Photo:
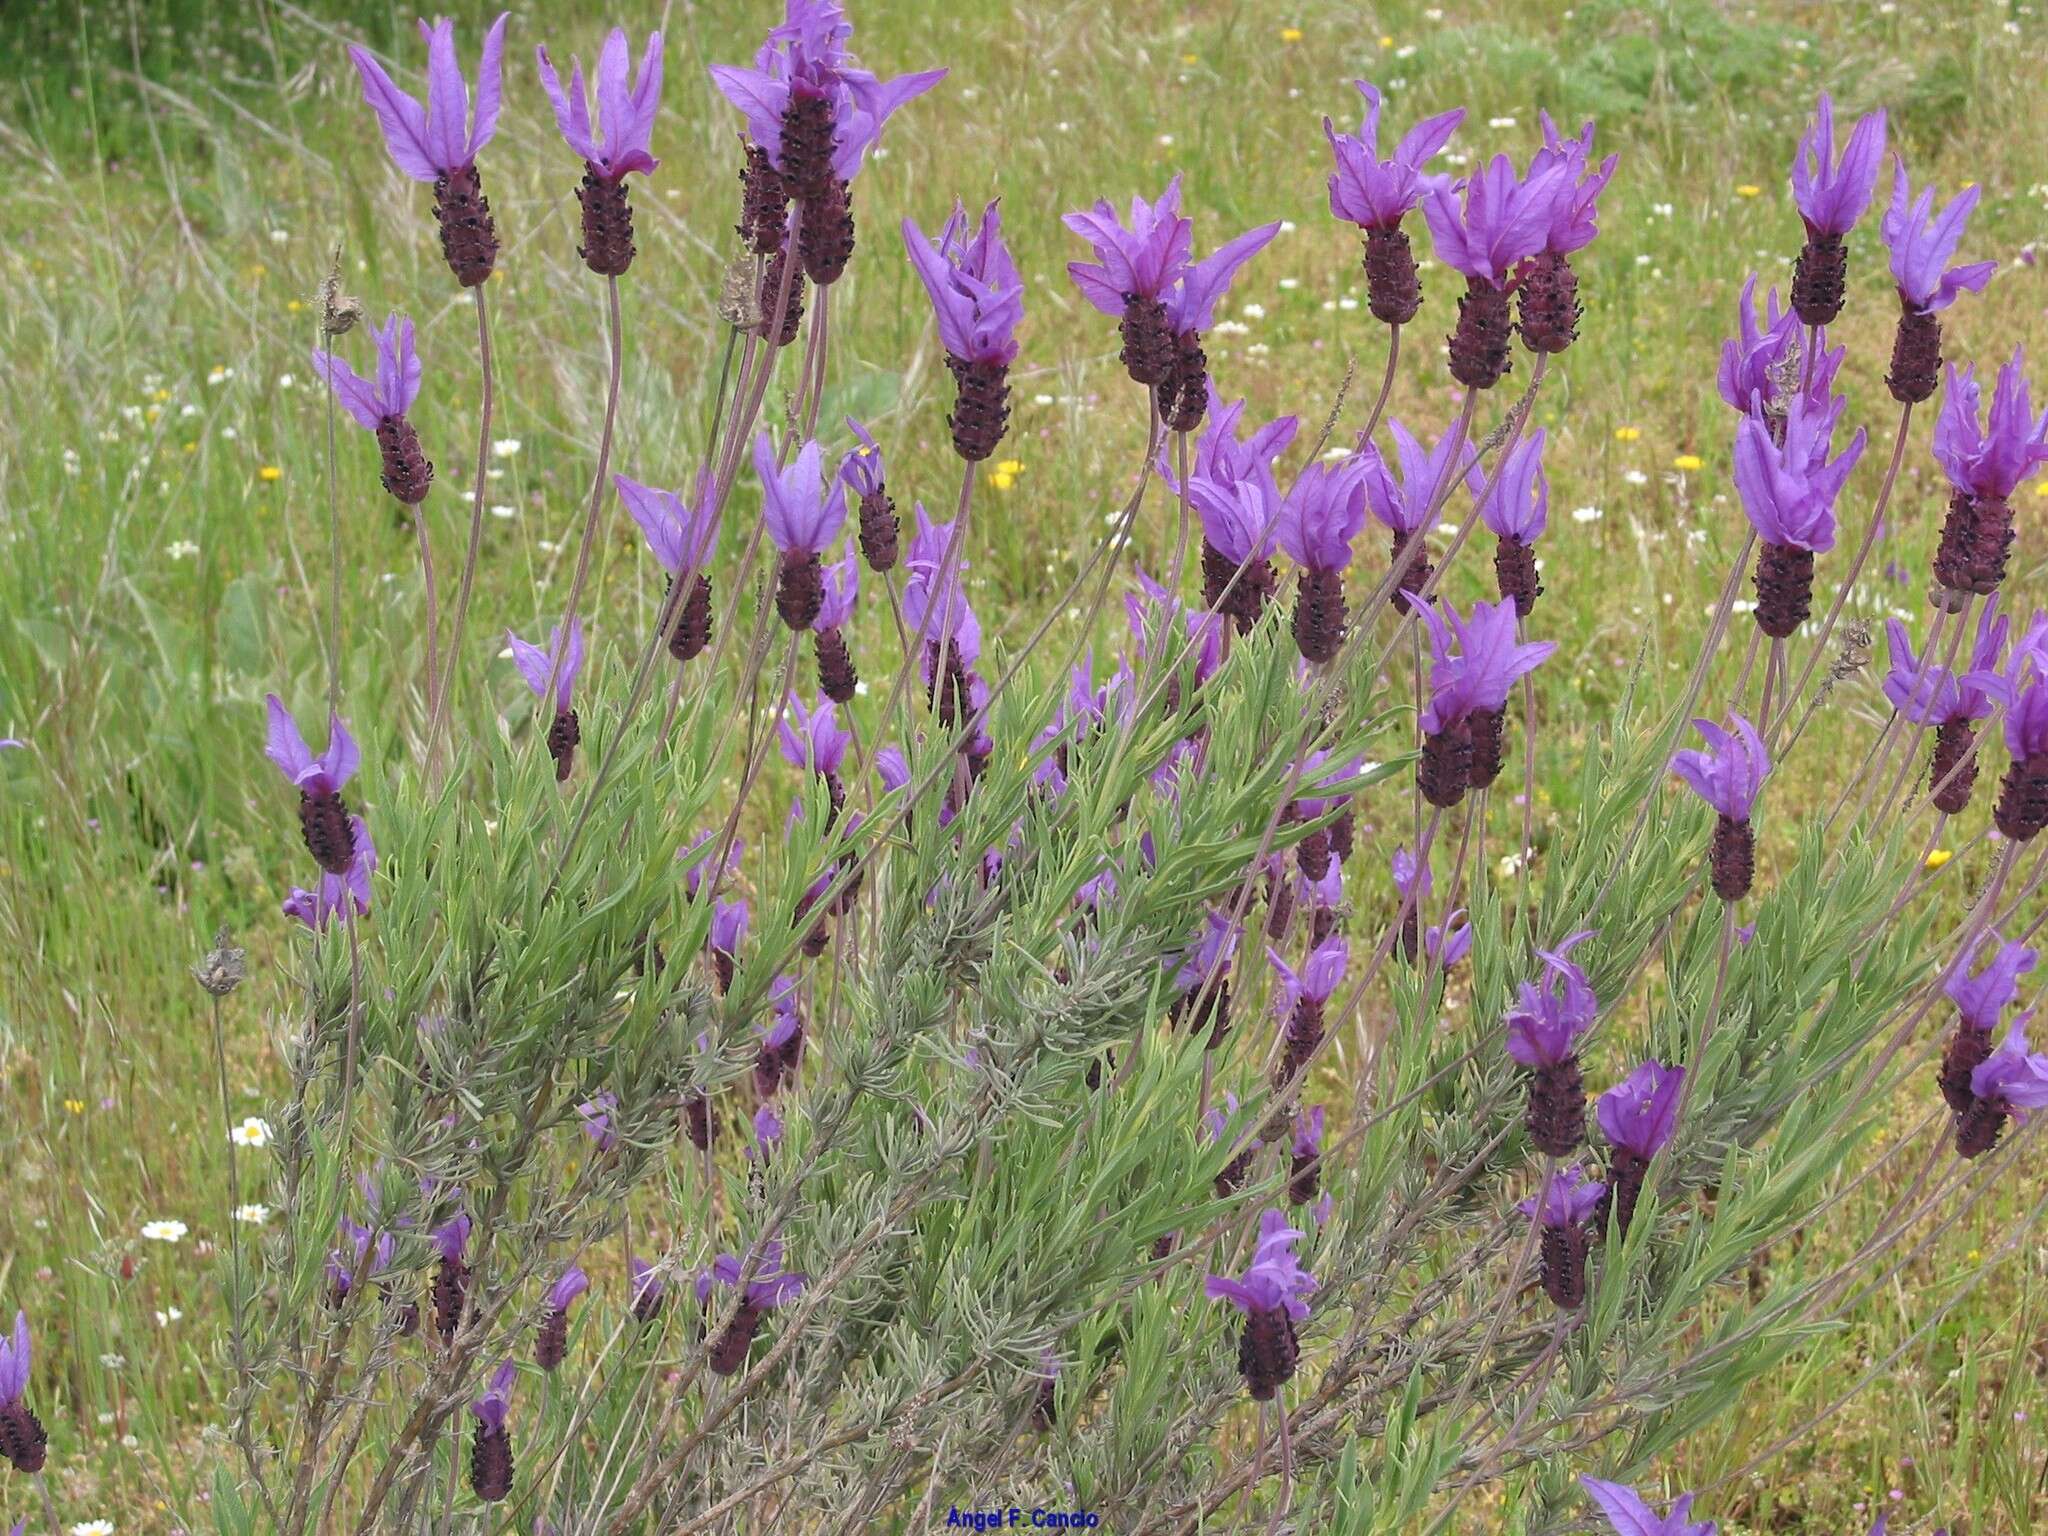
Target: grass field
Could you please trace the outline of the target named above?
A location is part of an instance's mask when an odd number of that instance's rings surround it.
[[[516,16],[490,191],[508,247],[491,290],[501,366],[487,484],[472,486],[476,379],[470,319],[434,249],[426,194],[389,168],[341,49],[356,38],[410,57],[410,13],[366,4],[50,3],[0,12],[0,734],[27,743],[0,759],[0,1302],[40,1321],[39,1379],[62,1518],[158,1531],[195,1519],[225,1373],[211,1256],[226,1240],[225,1161],[261,1191],[261,1152],[234,1151],[217,1123],[206,999],[187,974],[222,924],[249,945],[253,979],[231,1008],[233,1089],[257,1115],[282,1081],[274,1050],[293,831],[260,748],[263,693],[316,697],[324,679],[326,416],[306,359],[330,251],[373,318],[395,305],[417,316],[427,384],[415,416],[437,468],[433,537],[456,559],[471,489],[489,506],[462,728],[486,732],[524,696],[494,637],[566,584],[604,396],[604,291],[576,261],[575,176],[533,77],[532,43],[590,55],[605,24],[666,28],[670,78],[631,276],[617,468],[652,484],[684,484],[705,433],[723,339],[714,308],[737,204],[735,121],[702,72],[753,50],[770,11],[724,0],[605,13],[579,0]],[[1949,355],[1995,366],[2018,341],[2048,360],[2048,23],[2028,4],[1579,3],[1367,5],[877,3],[858,14],[863,57],[890,70],[950,64],[951,79],[897,122],[857,193],[862,245],[834,314],[836,386],[819,419],[887,423],[896,493],[952,494],[941,358],[893,225],[999,194],[1030,292],[1008,466],[986,480],[972,581],[991,629],[1039,611],[1097,539],[1144,441],[1106,323],[1067,286],[1060,211],[1186,179],[1199,249],[1268,217],[1290,222],[1240,281],[1208,346],[1221,387],[1261,410],[1362,422],[1383,356],[1349,229],[1327,216],[1322,115],[1356,128],[1358,75],[1389,90],[1393,121],[1468,104],[1456,155],[1529,154],[1541,108],[1572,124],[1590,114],[1622,161],[1581,274],[1589,314],[1536,416],[1552,435],[1547,634],[1562,643],[1540,763],[1539,817],[1571,795],[1579,749],[1636,676],[1681,670],[1745,530],[1728,471],[1733,422],[1712,379],[1745,274],[1784,283],[1800,235],[1784,172],[1817,89],[1858,111],[1882,102],[1917,177],[1985,188],[1965,254],[2002,261],[1991,289],[1949,313]],[[1717,1496],[1725,1531],[1861,1532],[1880,1506],[1982,1536],[2048,1521],[2048,1233],[1896,1360],[1892,1357],[2029,1194],[1980,1206],[1668,1468],[1682,1486],[1718,1481],[1822,1414],[1809,1435]],[[411,535],[376,488],[373,456],[355,434],[340,442],[347,693],[355,713],[416,714],[422,597]],[[1895,311],[1872,216],[1854,236],[1845,388],[1874,445],[1850,495],[1867,503],[1897,418],[1880,382]],[[1887,543],[1853,610],[1867,621],[1917,611],[1943,498],[1921,414]],[[1446,274],[1424,270],[1430,300],[1402,362],[1391,412],[1433,438],[1458,405],[1435,343],[1449,310]],[[592,626],[644,629],[661,588],[628,520],[612,517]],[[1826,732],[1884,709],[1867,675],[1839,687],[1787,807],[1825,805]],[[2042,602],[2047,478],[2024,492],[2013,593]],[[1849,1245],[1911,1175],[1895,1167],[1853,1191],[1834,1230]],[[1165,565],[1174,531],[1163,518],[1139,524],[1138,564]]]

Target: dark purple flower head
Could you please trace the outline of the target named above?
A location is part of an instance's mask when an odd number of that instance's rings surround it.
[[[349,869],[343,876],[324,872],[315,889],[293,887],[281,905],[281,912],[320,933],[352,903],[356,917],[367,916],[371,908],[371,880],[377,865],[377,852],[364,821],[359,815],[350,817],[353,851]]]
[[[1496,537],[1532,545],[1547,529],[1548,483],[1541,461],[1546,439],[1545,429],[1539,428],[1528,434],[1503,460],[1481,508],[1482,518]]]
[[[1963,1023],[1984,1032],[1996,1027],[2004,1012],[2019,996],[2019,978],[2035,970],[2040,952],[2017,942],[2002,942],[1986,967],[1974,976],[1965,973],[1965,967],[1959,967],[1944,985],[1944,992],[1955,1005]],[[1972,946],[1971,959],[1984,940],[1980,937]]]
[[[2032,1052],[2026,1031],[2032,1009],[2015,1017],[2001,1046],[1971,1072],[1971,1092],[1979,1099],[1998,1101],[2022,1118],[2029,1112],[2048,1107],[2048,1055]]]
[[[312,794],[335,794],[353,777],[360,764],[360,749],[337,714],[330,717],[330,739],[326,751],[316,757],[307,745],[291,713],[275,693],[267,695],[268,729],[265,753],[295,787]]]
[[[1949,268],[1982,189],[1973,184],[1955,197],[1936,218],[1933,211],[1936,193],[1931,182],[1913,199],[1902,157],[1896,159],[1892,201],[1881,222],[1881,233],[1890,253],[1890,266],[1904,306],[1923,313],[1945,310],[1963,292],[1980,292],[1997,272],[1998,264],[1994,259]]]
[[[812,627],[818,631],[843,628],[852,619],[859,592],[860,561],[857,553],[850,549],[843,559],[824,568],[824,597]]]
[[[1387,160],[1379,159],[1378,128],[1383,99],[1378,89],[1363,79],[1354,83],[1366,102],[1358,135],[1339,134],[1327,116],[1323,126],[1336,165],[1328,180],[1330,213],[1365,229],[1392,229],[1420,202],[1429,187],[1442,179],[1423,172],[1423,166],[1442,151],[1467,114],[1462,107],[1421,121],[1404,134]]]
[[[651,153],[651,136],[658,109],[662,83],[662,34],[651,32],[636,74],[631,73],[628,38],[623,28],[614,28],[608,35],[599,55],[595,79],[598,115],[594,126],[580,60],[572,56],[571,79],[565,93],[544,44],[536,49],[539,78],[553,108],[559,130],[570,149],[602,178],[616,182],[632,171],[650,175],[659,163]]]
[[[1752,724],[1742,714],[1730,712],[1729,721],[1733,733],[1708,720],[1696,718],[1693,723],[1707,743],[1706,750],[1688,749],[1675,753],[1669,768],[1715,811],[1737,822],[1747,821],[1771,765],[1764,744]]]
[[[746,1293],[747,1304],[757,1308],[776,1308],[800,1293],[808,1283],[809,1276],[801,1272],[786,1272],[782,1269],[783,1247],[779,1239],[770,1239],[760,1247],[758,1261]],[[722,1253],[715,1258],[711,1266],[696,1276],[695,1289],[700,1303],[708,1304],[714,1285],[733,1287],[739,1284],[744,1268],[741,1258],[729,1253]]]
[[[748,138],[766,150],[776,170],[788,170],[783,151],[783,124],[794,100],[825,100],[833,131],[832,172],[843,182],[854,177],[888,117],[909,101],[935,86],[948,72],[942,68],[881,80],[860,66],[845,46],[853,31],[839,5],[810,0],[789,0],[785,22],[770,31],[752,67],[716,65],[709,71],[719,92],[746,117]]]
[[[1980,498],[2001,500],[2009,497],[2041,461],[2048,460],[2048,410],[2036,419],[2031,411],[2023,348],[2016,347],[2011,360],[2000,369],[1986,426],[1979,426],[1980,392],[1973,367],[1947,369],[1947,387],[1933,434],[1933,451],[1953,488]]]
[[[572,1263],[550,1287],[547,1293],[547,1303],[550,1310],[557,1311],[565,1310],[590,1288],[589,1276],[578,1266]]]
[[[1261,1216],[1259,1239],[1252,1262],[1239,1280],[1213,1274],[1206,1276],[1204,1291],[1211,1300],[1225,1300],[1248,1314],[1283,1309],[1297,1321],[1307,1318],[1309,1309],[1304,1297],[1316,1288],[1316,1279],[1301,1267],[1293,1246],[1304,1234],[1288,1225],[1284,1211],[1270,1207]]]
[[[874,767],[885,793],[907,788],[911,781],[911,774],[907,758],[900,747],[888,745],[877,749],[874,758]]]
[[[507,639],[516,666],[527,685],[538,696],[545,695],[551,671],[555,671],[557,653],[561,657],[556,679],[554,704],[558,711],[571,708],[574,684],[584,658],[584,639],[580,618],[572,618],[565,648],[560,625],[551,626],[548,649],[542,650],[508,631]]]
[[[1269,558],[1275,548],[1284,513],[1281,494],[1271,468],[1262,467],[1238,479],[1218,480],[1190,474],[1187,499],[1199,518],[1204,540],[1234,565]]]
[[[1845,235],[1861,216],[1871,199],[1880,169],[1885,143],[1885,114],[1881,109],[1860,119],[1837,159],[1832,98],[1824,91],[1819,99],[1815,118],[1802,139],[1790,174],[1794,197],[1810,236]]]
[[[1558,1064],[1575,1052],[1576,1041],[1594,1024],[1599,1005],[1584,970],[1568,958],[1572,950],[1594,935],[1592,930],[1581,930],[1565,938],[1554,951],[1537,951],[1547,971],[1542,983],[1520,982],[1516,1002],[1506,1018],[1506,1050],[1516,1063],[1532,1069]]]
[[[1637,1066],[1626,1079],[1598,1097],[1595,1110],[1602,1133],[1612,1147],[1630,1152],[1645,1161],[1654,1158],[1674,1133],[1685,1070],[1681,1067],[1669,1067],[1650,1059]]]
[[[886,468],[882,451],[863,424],[849,416],[845,422],[859,444],[842,458],[838,474],[839,481],[858,499],[882,492],[886,487]]]
[[[1559,1169],[1550,1176],[1539,1195],[1519,1202],[1517,1209],[1546,1227],[1571,1227],[1583,1224],[1599,1206],[1606,1192],[1605,1184],[1588,1178],[1579,1164],[1572,1164]]]
[[[1225,243],[1209,256],[1187,264],[1180,281],[1167,300],[1167,319],[1175,334],[1204,331],[1213,323],[1215,306],[1230,287],[1239,269],[1276,237],[1281,227],[1280,221],[1273,221],[1248,231]]]
[[[1674,1503],[1668,1516],[1659,1518],[1637,1493],[1622,1485],[1581,1475],[1579,1481],[1605,1516],[1616,1536],[1716,1536],[1717,1527],[1714,1522],[1691,1522],[1688,1518],[1695,1496],[1687,1493]]]
[[[769,1151],[782,1137],[785,1131],[784,1123],[771,1104],[763,1103],[755,1112],[752,1122],[757,1146],[747,1149],[747,1155],[751,1158],[765,1159]]]
[[[1366,511],[1366,481],[1371,459],[1354,454],[1338,462],[1318,461],[1304,467],[1288,491],[1280,513],[1277,534],[1279,544],[1296,563],[1311,571],[1343,571],[1351,561],[1351,543],[1365,523]]]
[[[1455,967],[1470,953],[1474,940],[1471,925],[1464,920],[1467,908],[1458,908],[1449,913],[1445,924],[1430,924],[1424,935],[1424,953],[1445,970]]]
[[[472,1229],[472,1219],[465,1213],[461,1213],[442,1225],[432,1230],[430,1237],[433,1244],[442,1257],[450,1263],[459,1263],[463,1261],[469,1236]]]
[[[816,440],[807,441],[787,468],[778,468],[772,440],[765,430],[757,435],[753,450],[753,464],[764,491],[763,515],[769,537],[785,555],[820,554],[834,542],[845,520],[846,510],[843,486],[836,478],[828,481],[822,474],[822,448]]]
[[[509,1361],[502,1364],[492,1376],[485,1394],[470,1404],[470,1411],[480,1422],[493,1431],[502,1430],[508,1413],[510,1393],[517,1376],[516,1367]]]
[[[1390,465],[1374,446],[1368,445],[1359,456],[1365,466],[1364,481],[1367,503],[1374,517],[1390,530],[1408,536],[1425,529],[1433,504],[1447,497],[1460,479],[1475,494],[1483,488],[1476,451],[1464,434],[1450,428],[1427,451],[1399,421],[1389,419],[1388,430],[1395,442],[1397,467]],[[1454,448],[1457,454],[1455,466],[1451,460]]]
[[[1779,400],[1781,376],[1794,365],[1803,330],[1795,312],[1781,308],[1776,288],[1769,289],[1765,311],[1760,316],[1754,301],[1759,276],[1752,272],[1744,284],[1738,308],[1739,336],[1724,341],[1717,379],[1720,396],[1730,407],[1747,415],[1759,399],[1767,408]]]
[[[1429,681],[1430,695],[1419,720],[1424,733],[1435,734],[1473,713],[1503,709],[1513,684],[1548,658],[1558,648],[1554,642],[1518,642],[1515,602],[1474,603],[1468,619],[1462,619],[1447,601],[1418,605],[1410,595],[1410,603],[1430,631],[1432,658]]]
[[[1295,1159],[1306,1159],[1320,1156],[1325,1128],[1326,1113],[1323,1107],[1319,1105],[1304,1112],[1298,1111],[1294,1122],[1292,1150]]]
[[[1588,246],[1597,235],[1597,201],[1614,174],[1620,156],[1612,154],[1596,165],[1592,158],[1595,124],[1589,119],[1576,137],[1564,138],[1546,111],[1540,114],[1545,146],[1532,160],[1531,179],[1554,165],[1564,165],[1567,175],[1560,179],[1550,202],[1550,221],[1543,248],[1552,253],[1567,255]]]
[[[415,326],[410,318],[393,310],[382,329],[368,328],[376,350],[376,366],[373,379],[364,379],[328,349],[316,348],[311,353],[313,371],[330,385],[340,406],[364,429],[375,430],[385,419],[405,416],[419,396],[423,369],[415,348]]]
[[[584,1132],[598,1153],[610,1152],[618,1143],[614,1119],[618,1106],[617,1095],[607,1090],[577,1105],[577,1112]]]
[[[1440,182],[1431,187],[1423,207],[1438,259],[1466,276],[1502,289],[1518,262],[1543,250],[1549,237],[1558,198],[1571,195],[1576,173],[1562,156],[1533,166],[1526,177],[1519,175],[1507,155],[1496,155],[1478,174],[1453,186]]]
[[[1002,236],[997,202],[985,205],[979,224],[970,236],[965,208],[958,202],[936,241],[927,239],[913,219],[903,220],[902,231],[909,257],[934,307],[941,342],[948,354],[966,363],[1010,363],[1019,352],[1014,330],[1022,319],[1024,284]]]
[[[1276,1012],[1290,1015],[1301,998],[1306,997],[1318,1003],[1327,1002],[1341,982],[1348,963],[1348,943],[1341,934],[1333,934],[1310,952],[1300,972],[1296,972],[1277,951],[1269,946],[1266,952],[1278,979],[1275,1000]]]
[[[750,920],[749,903],[744,898],[732,901],[720,901],[715,904],[709,935],[710,946],[715,950],[728,955],[736,955],[747,934]]]
[[[11,1340],[0,1337],[0,1403],[18,1404],[25,1393],[30,1377],[32,1360],[30,1331],[24,1311],[17,1309]]]
[[[838,725],[836,705],[830,700],[821,698],[814,707],[806,708],[801,699],[793,696],[787,700],[784,713],[778,724],[780,749],[785,760],[795,767],[830,778],[838,773],[851,742],[851,735]]]
[[[1833,547],[1836,531],[1835,502],[1866,445],[1866,433],[1860,428],[1844,452],[1830,463],[1831,435],[1841,409],[1840,401],[1823,407],[1805,395],[1794,395],[1782,424],[1782,445],[1777,441],[1761,404],[1753,404],[1737,431],[1733,473],[1745,510],[1760,539],[1767,544],[1825,553]]]
[[[613,474],[613,484],[627,510],[646,537],[650,551],[669,574],[678,574],[687,568],[703,571],[716,540],[717,521],[710,509],[710,484],[700,478],[695,506],[685,502],[677,493],[644,485],[621,474]]]
[[[1211,909],[1204,914],[1203,926],[1190,947],[1180,953],[1173,963],[1172,984],[1176,990],[1185,993],[1206,986],[1213,986],[1217,979],[1228,975],[1241,937],[1241,931],[1226,913]]]
[[[1985,718],[1992,710],[1991,692],[1997,688],[1996,677],[2010,622],[1994,596],[1982,609],[1968,667],[1959,674],[1917,656],[1902,620],[1887,619],[1886,632],[1890,666],[1881,686],[1886,697],[1907,721],[1926,726]]]
[[[1097,260],[1093,262],[1068,262],[1068,274],[1085,299],[1103,314],[1121,317],[1130,298],[1161,300],[1180,281],[1192,254],[1192,223],[1180,212],[1181,180],[1176,174],[1156,201],[1148,202],[1141,196],[1133,195],[1126,220],[1111,202],[1099,200],[1092,208],[1065,214],[1062,223],[1089,243]]]
[[[480,58],[473,123],[470,114],[469,90],[456,56],[453,21],[444,18],[431,25],[421,19],[418,27],[429,48],[425,105],[399,89],[367,50],[353,45],[348,51],[362,79],[364,99],[380,121],[389,154],[399,170],[416,181],[431,183],[446,174],[469,166],[493,136],[500,107],[503,42],[509,13],[501,13],[486,33]]]
[[[2009,752],[2016,762],[2048,752],[2048,680],[2037,657],[2016,648],[2005,670],[1994,679],[1995,693],[2004,705],[2003,735]]]

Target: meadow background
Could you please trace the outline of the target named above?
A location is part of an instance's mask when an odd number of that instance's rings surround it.
[[[325,410],[306,363],[330,252],[373,319],[398,306],[418,318],[427,387],[415,414],[440,483],[429,503],[445,571],[458,557],[474,454],[473,323],[434,246],[426,194],[390,169],[341,48],[356,39],[412,59],[411,11],[370,4],[54,3],[0,6],[0,731],[28,745],[0,757],[0,1303],[38,1320],[38,1389],[64,1519],[165,1531],[198,1506],[225,1369],[213,1255],[227,1236],[226,1160],[261,1203],[265,1153],[231,1148],[214,1099],[206,999],[187,973],[223,923],[249,946],[252,980],[229,1004],[233,1092],[258,1116],[283,1079],[272,1050],[288,928],[277,912],[298,833],[260,745],[262,693],[318,691],[326,570]],[[1529,154],[1542,107],[1623,155],[1581,274],[1588,317],[1535,414],[1551,435],[1546,634],[1563,642],[1540,746],[1538,827],[1573,793],[1579,750],[1627,687],[1674,687],[1745,530],[1728,471],[1733,422],[1712,381],[1744,274],[1786,283],[1800,234],[1784,178],[1800,125],[1824,86],[1851,112],[1883,103],[1918,178],[1985,188],[1965,254],[2004,263],[1989,291],[1948,314],[1949,356],[1997,363],[2021,340],[2048,361],[2048,23],[2031,5],[1856,3],[1185,4],[874,2],[856,10],[860,53],[884,73],[945,63],[952,77],[898,120],[856,193],[862,244],[834,312],[836,386],[819,419],[861,414],[884,438],[897,497],[951,494],[944,370],[894,225],[998,194],[1030,291],[1012,434],[988,480],[970,580],[992,633],[1039,613],[1100,535],[1144,437],[1108,324],[1067,287],[1061,210],[1186,178],[1199,248],[1269,217],[1291,222],[1240,281],[1208,343],[1220,387],[1262,413],[1363,420],[1385,339],[1365,310],[1354,232],[1326,214],[1324,113],[1355,130],[1361,74],[1388,90],[1392,124],[1459,103],[1471,108],[1454,155]],[[670,39],[657,175],[634,191],[641,254],[624,283],[628,338],[616,468],[653,484],[683,484],[702,440],[724,338],[714,307],[737,203],[735,122],[702,67],[747,56],[774,17],[766,4],[561,3],[516,13],[488,188],[507,247],[491,292],[500,366],[483,569],[466,655],[465,730],[525,718],[524,692],[493,636],[560,602],[603,402],[603,290],[576,261],[575,177],[533,76],[532,44],[591,57],[604,26],[661,27]],[[1666,1470],[1678,1486],[1715,1481],[1819,1417],[1811,1433],[1715,1501],[1726,1531],[1862,1531],[1881,1504],[1982,1536],[2048,1520],[2048,1234],[1907,1351],[1895,1354],[2027,1201],[2022,1189],[1985,1203]],[[374,457],[344,423],[339,468],[348,594],[345,711],[418,711],[420,594],[411,533],[376,486]],[[1897,415],[1880,384],[1895,310],[1872,215],[1854,235],[1844,385],[1874,444],[1844,506],[1866,505]],[[1944,491],[1925,447],[1923,411],[1885,545],[1850,611],[1869,623],[1918,609]],[[1454,313],[1444,272],[1430,269],[1391,412],[1433,438],[1457,405],[1436,341]],[[590,622],[643,634],[661,586],[629,522],[614,513]],[[1827,736],[1860,734],[1884,709],[1868,671],[1835,689],[1799,778],[1772,787],[1775,818],[1826,803]],[[2042,479],[2024,494],[2012,594],[2025,607],[2045,598]],[[1829,1231],[1847,1248],[1897,1196],[1905,1166],[1857,1184]],[[1163,515],[1140,521],[1136,562],[1165,565],[1173,532]],[[466,59],[491,8],[458,4]],[[1838,1263],[1841,1253],[1760,1253],[1758,1265]],[[1467,560],[1449,590],[1469,601],[1484,563]]]

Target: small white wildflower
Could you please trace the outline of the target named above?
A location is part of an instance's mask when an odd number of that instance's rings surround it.
[[[291,236],[289,232],[281,228],[273,228],[269,233],[269,239],[275,245],[281,246],[289,243]]]
[[[1292,233],[1296,230],[1297,226],[1294,221],[1283,219],[1280,223],[1280,233]]]
[[[1488,119],[1489,127],[1497,129],[1505,129],[1517,126],[1517,119],[1512,116],[1495,116]]]
[[[200,552],[200,545],[188,540],[178,540],[167,546],[166,554],[173,562],[197,556]]]
[[[1299,287],[1299,280],[1292,277],[1284,277],[1277,280],[1277,286],[1284,291],[1293,291]]]
[[[516,516],[516,507],[506,504],[493,504],[488,507],[490,515],[501,520],[508,520]]]
[[[1054,405],[1056,399],[1053,395],[1045,393],[1034,394],[1033,401],[1034,405],[1042,407]]]
[[[249,1116],[230,1130],[231,1139],[235,1145],[252,1148],[266,1147],[273,1138],[272,1128],[267,1121],[259,1117]]]
[[[516,438],[501,438],[492,441],[491,450],[493,457],[501,459],[508,459],[518,454],[522,446],[521,440]]]
[[[1572,510],[1571,516],[1574,521],[1583,524],[1587,524],[1600,520],[1604,514],[1599,507],[1592,505],[1583,505]]]
[[[183,1222],[175,1220],[152,1220],[142,1226],[140,1234],[146,1240],[171,1244],[177,1243],[187,1235],[188,1228]]]
[[[1175,142],[1175,137],[1171,134],[1162,134],[1158,136],[1158,143],[1163,147],[1171,147]]]
[[[295,387],[295,376],[288,372],[279,375],[277,379],[277,389],[288,391]]]
[[[1625,482],[1633,486],[1641,486],[1648,483],[1649,477],[1645,472],[1635,469],[1631,469],[1624,472],[1622,477]]]
[[[70,1528],[71,1536],[113,1536],[116,1528],[112,1521],[105,1519],[96,1519],[73,1524]]]
[[[1239,306],[1239,313],[1248,319],[1263,319],[1266,315],[1266,311],[1263,306],[1255,302],[1249,302]]]
[[[232,367],[221,365],[213,368],[207,376],[207,384],[212,385],[220,385],[233,377],[235,371]]]
[[[154,1312],[159,1328],[167,1327],[171,1324],[182,1319],[183,1315],[182,1311],[174,1306],[167,1309],[159,1309]]]
[[[262,1204],[251,1203],[238,1206],[232,1214],[237,1222],[253,1225],[262,1225],[266,1223],[270,1213],[268,1207]]]

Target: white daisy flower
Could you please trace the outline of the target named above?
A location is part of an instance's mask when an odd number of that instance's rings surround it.
[[[179,1243],[187,1234],[188,1228],[183,1222],[175,1220],[152,1220],[142,1226],[140,1235],[147,1240],[171,1244]]]

